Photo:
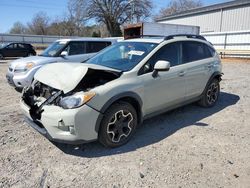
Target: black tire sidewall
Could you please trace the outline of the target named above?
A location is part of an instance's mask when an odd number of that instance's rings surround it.
[[[113,148],[114,147],[118,147],[127,143],[131,138],[135,132],[137,125],[137,115],[136,111],[132,105],[126,102],[117,102],[109,107],[104,114],[104,116],[101,122],[101,125],[99,130],[98,139],[104,146]],[[131,113],[133,117],[132,124],[132,129],[130,135],[125,139],[117,143],[113,142],[112,141],[109,137],[107,131],[107,127],[110,120],[117,111],[119,111],[120,110],[126,110],[130,112]]]
[[[206,107],[213,107],[217,102],[219,98],[220,92],[220,85],[218,80],[217,79],[213,79],[208,85],[204,93],[203,100],[205,101],[203,101]],[[218,86],[218,94],[217,98],[215,102],[211,104],[209,104],[207,97],[207,92],[211,84],[212,86],[213,82],[214,83]]]
[[[0,53],[0,59],[4,59],[4,57],[2,53]]]

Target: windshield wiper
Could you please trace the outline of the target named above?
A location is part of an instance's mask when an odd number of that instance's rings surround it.
[[[91,58],[87,58],[87,59],[81,62],[82,63],[84,63],[90,59]]]

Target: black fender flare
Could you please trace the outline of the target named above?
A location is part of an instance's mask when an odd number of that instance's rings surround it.
[[[219,82],[223,79],[221,78],[222,76],[224,74],[218,71],[217,71],[213,73],[209,79],[202,93],[201,97],[202,97],[204,93],[206,90],[206,89],[211,81],[215,78],[218,77],[218,80]]]
[[[111,105],[117,101],[118,101],[123,98],[131,98],[136,101],[139,105],[139,109],[136,109],[137,112],[139,117],[139,123],[141,123],[143,119],[142,114],[141,108],[143,104],[141,97],[136,93],[131,91],[126,92],[120,93],[110,98],[103,106],[100,111],[100,113],[97,119],[95,127],[95,130],[98,134],[101,123],[102,120],[105,112]]]

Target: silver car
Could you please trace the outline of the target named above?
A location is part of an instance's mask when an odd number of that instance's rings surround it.
[[[212,45],[200,36],[185,36],[169,36],[161,39],[151,38],[132,39],[117,43],[107,48],[89,60],[84,64],[77,63],[73,64],[60,63],[47,65],[41,68],[35,75],[35,80],[30,87],[24,89],[21,102],[21,107],[26,117],[26,120],[31,126],[51,140],[69,143],[81,143],[99,140],[104,146],[115,147],[122,145],[129,141],[138,126],[145,119],[166,111],[197,101],[204,107],[211,107],[215,105],[218,99],[220,91],[220,83],[222,72],[221,60]]]
[[[12,62],[9,67],[6,76],[7,80],[10,85],[14,87],[18,90],[20,90],[24,87],[30,85],[33,80],[35,72],[42,66],[46,64],[59,62],[82,62],[91,57],[101,50],[117,41],[116,39],[87,38],[79,38],[77,39],[61,39],[56,41],[47,48],[43,53],[38,56],[34,56],[18,59]]]

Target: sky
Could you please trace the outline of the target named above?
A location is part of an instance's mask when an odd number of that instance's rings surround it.
[[[13,0],[0,0],[0,33],[4,33],[8,32],[15,22],[19,21],[20,22],[24,24],[31,21],[33,15],[41,11],[46,12],[47,15],[51,18],[60,17],[67,13],[67,4],[68,0]],[[151,11],[155,14],[158,13],[160,9],[167,6],[170,1],[171,0],[152,0],[153,4],[153,11]],[[202,1],[204,5],[208,5],[225,2],[229,0],[200,0]]]

